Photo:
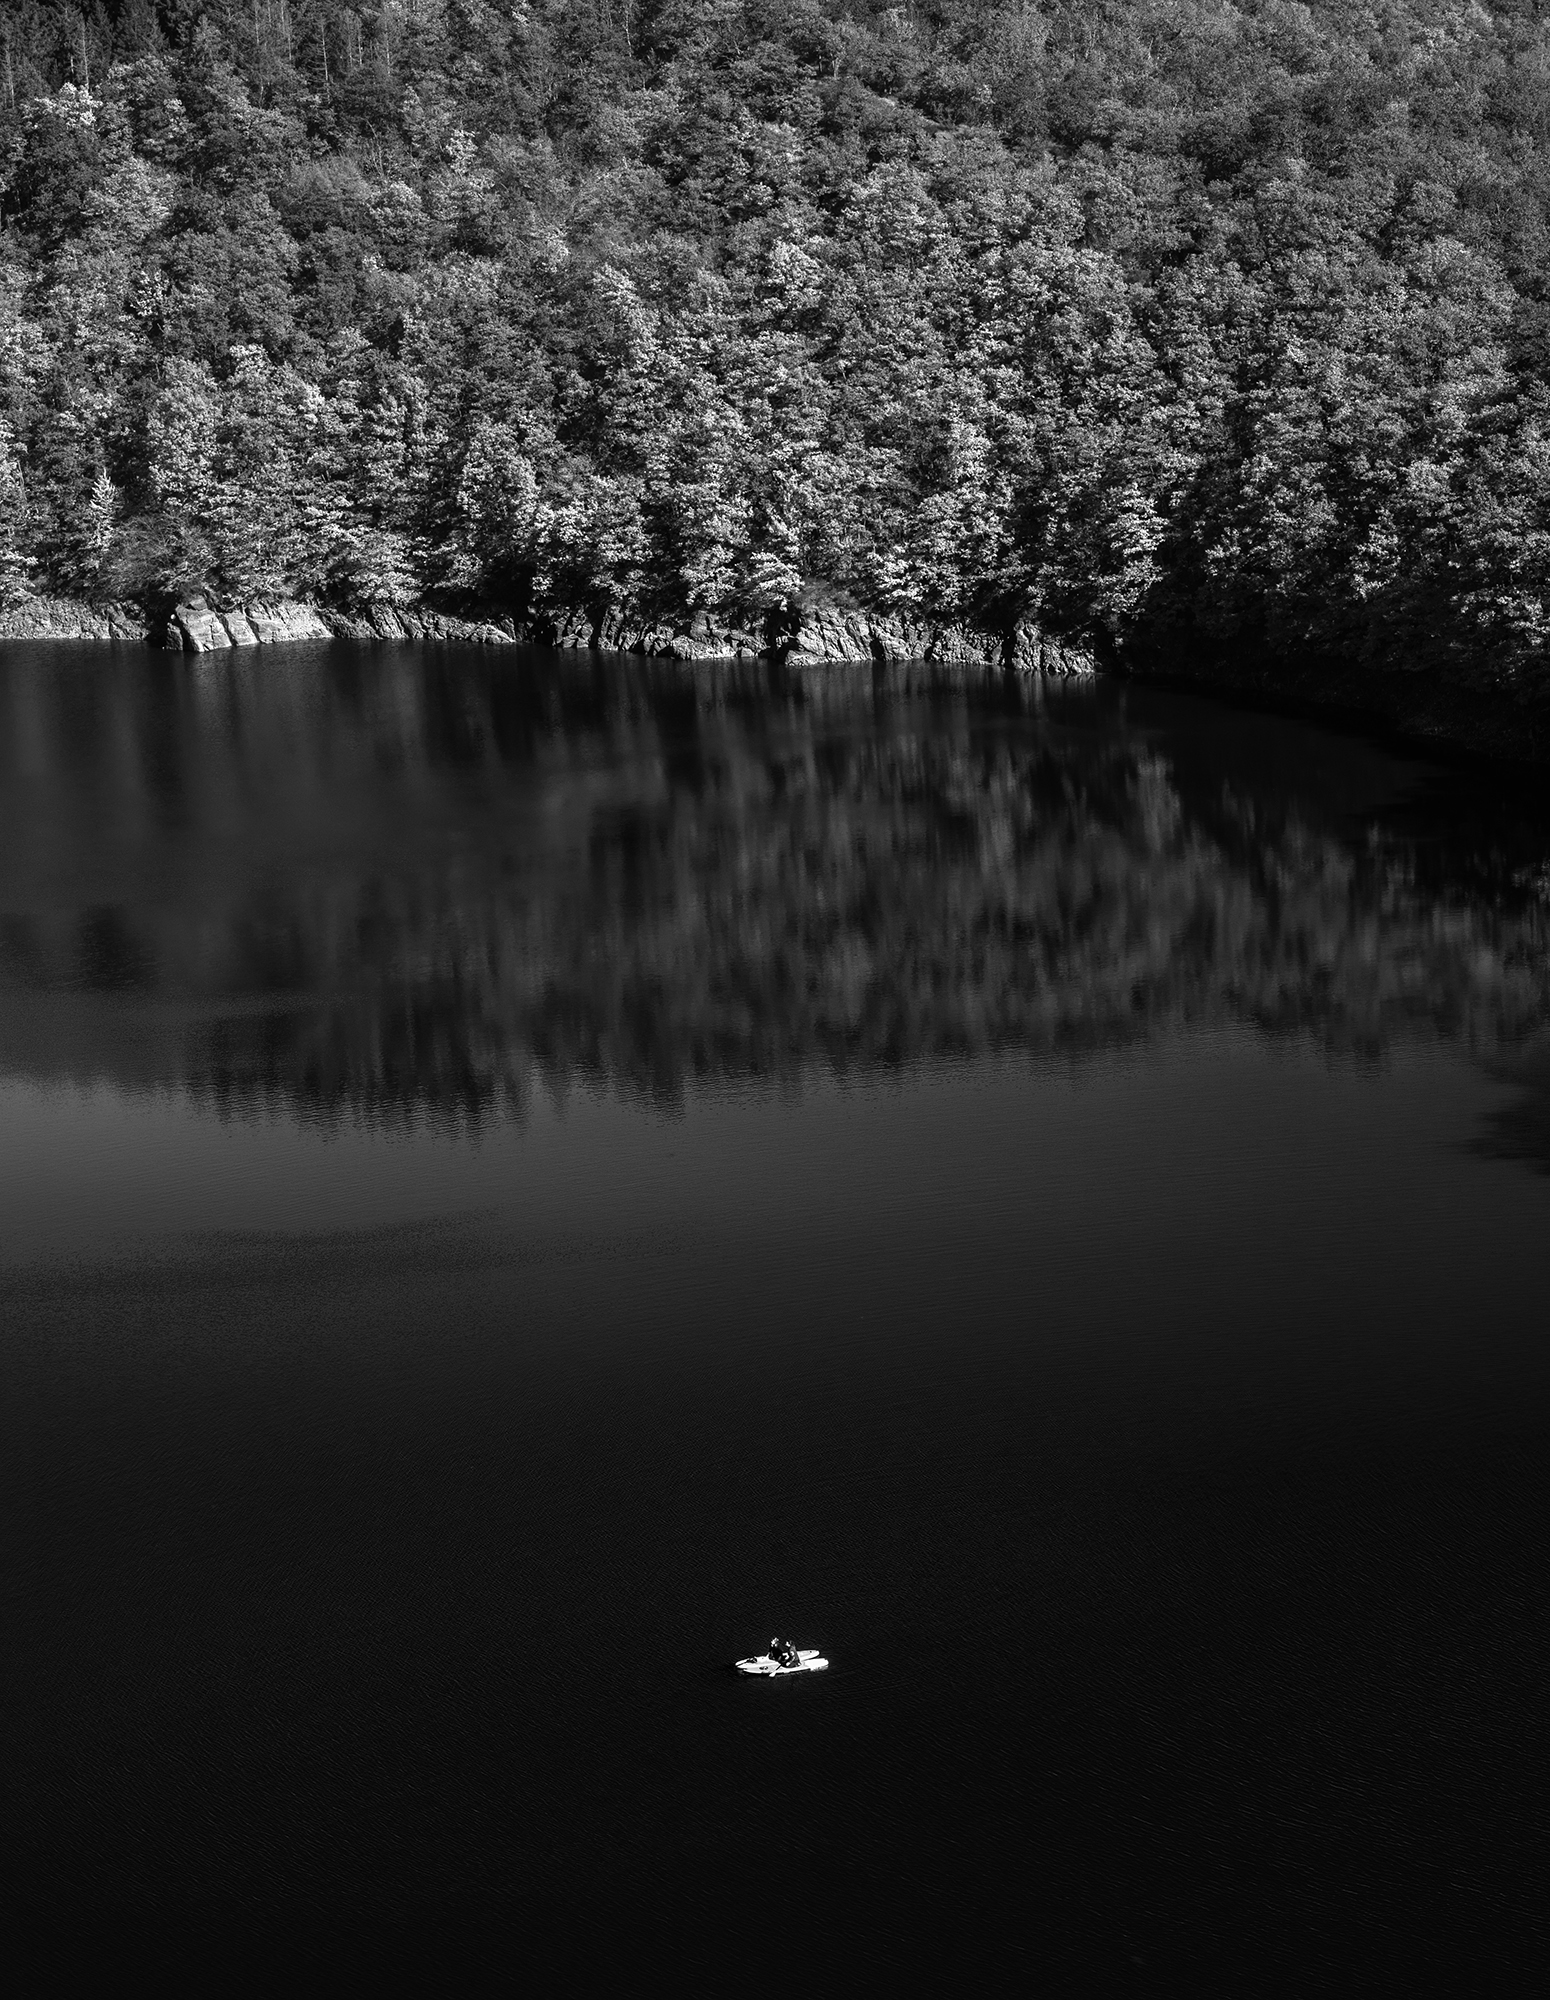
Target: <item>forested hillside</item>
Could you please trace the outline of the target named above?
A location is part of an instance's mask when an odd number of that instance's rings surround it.
[[[1534,675],[1550,628],[1550,28],[1536,2],[1293,0],[943,0],[885,8],[860,0],[153,0],[5,0],[0,41],[0,589],[144,600],[301,594],[332,602],[735,611],[743,618],[805,597],[997,624],[1019,613],[1120,646],[1474,662]]]

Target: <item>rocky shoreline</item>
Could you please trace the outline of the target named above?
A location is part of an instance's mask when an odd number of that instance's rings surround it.
[[[46,639],[75,639],[144,642],[150,637],[146,616],[136,607],[117,603],[93,604],[38,595],[0,606],[0,642]]]
[[[616,613],[576,610],[522,622],[505,615],[466,617],[422,606],[377,606],[355,612],[286,598],[220,606],[195,596],[156,620],[140,606],[36,596],[0,608],[0,643],[56,639],[134,643],[197,654],[330,640],[530,646],[699,662],[771,660],[796,669],[872,663],[926,663],[949,669],[1014,672],[1060,679],[1087,679],[1101,671],[1091,651],[1043,633],[1029,620],[1002,632],[828,605],[809,606],[740,625],[701,614],[687,621],[642,622]],[[1382,671],[1311,659],[1295,667],[1259,658],[1153,656],[1127,649],[1101,669],[1138,682],[1158,681],[1309,712],[1442,749],[1520,763],[1550,764],[1550,690],[1532,677],[1414,669]]]
[[[289,599],[216,606],[200,596],[179,604],[160,621],[135,606],[35,597],[0,610],[0,640],[116,640],[194,653],[331,640],[537,646],[695,661],[772,658],[793,666],[921,661],[952,667],[1002,668],[1063,678],[1087,678],[1098,671],[1093,655],[1072,642],[1055,640],[1024,620],[1005,633],[853,609],[818,606],[775,615],[758,629],[698,615],[686,622],[641,622],[611,611],[596,614],[579,610],[524,622],[507,617],[467,618],[427,608],[379,606],[355,613]]]

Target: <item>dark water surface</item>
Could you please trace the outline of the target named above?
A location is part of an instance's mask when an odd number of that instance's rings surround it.
[[[1189,697],[833,672],[814,678],[381,646],[198,658],[60,647],[0,650],[0,1602],[8,1934],[27,1950],[282,1976],[421,1948],[456,1983],[668,1967],[680,1986],[957,1977],[966,1984],[1254,1990],[1423,1973],[1442,1942],[1469,1948],[1479,1990],[1530,1990],[1543,1961],[1550,1458],[1550,819],[1532,787]],[[827,1677],[746,1685],[724,1668],[779,1628],[833,1655]]]

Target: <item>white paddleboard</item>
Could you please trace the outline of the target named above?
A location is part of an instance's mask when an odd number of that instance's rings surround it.
[[[825,1670],[830,1663],[815,1649],[798,1649],[799,1665],[783,1666],[768,1654],[739,1660],[735,1663],[738,1673],[757,1676],[774,1677],[792,1674]]]

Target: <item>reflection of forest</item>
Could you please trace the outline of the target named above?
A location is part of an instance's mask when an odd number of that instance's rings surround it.
[[[156,661],[107,669],[13,657],[0,672],[5,770],[0,881],[0,1058],[8,1067],[186,1084],[230,1104],[271,1100],[319,1113],[478,1112],[519,1102],[534,1073],[671,1096],[697,1077],[753,1077],[1007,1048],[1082,1048],[1232,1018],[1376,1052],[1397,1034],[1439,1033],[1495,1050],[1537,1029],[1550,1011],[1546,915],[1532,897],[1491,895],[1432,864],[1423,882],[1407,839],[1326,829],[1223,772],[1186,788],[1105,695],[1072,695],[1045,711],[1030,690],[828,674],[804,689],[765,667],[717,671],[450,659],[406,651],[272,663]]]

